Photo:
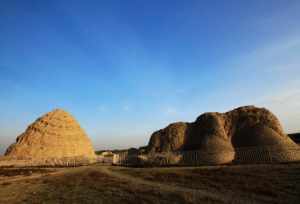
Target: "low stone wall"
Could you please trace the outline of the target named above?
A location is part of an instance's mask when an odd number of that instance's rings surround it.
[[[86,165],[97,162],[97,158],[93,158],[83,157],[79,156],[81,157],[74,157],[54,158],[41,158],[37,159],[25,158],[3,157],[0,157],[0,167],[73,167]]]
[[[240,148],[235,150],[235,157],[234,162],[239,163],[272,163],[291,162],[300,161],[300,147],[285,147],[283,150],[283,147],[273,146],[264,146],[266,147],[244,148]]]
[[[128,155],[127,153],[123,153],[118,155],[118,159],[114,163],[115,165],[128,166],[170,166],[174,165],[179,166],[197,166],[210,165],[223,164],[217,162],[220,155],[223,155],[221,160],[224,160],[224,157],[235,158],[229,162],[224,164],[232,163],[235,164],[274,163],[291,162],[300,162],[300,147],[285,147],[283,152],[282,147],[274,146],[265,146],[263,147],[256,147],[238,148],[231,152],[225,151],[224,153],[209,151],[187,151],[168,153],[160,153],[140,155]],[[208,162],[211,158],[212,162]]]

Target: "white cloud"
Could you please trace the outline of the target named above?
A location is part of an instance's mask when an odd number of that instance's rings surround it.
[[[107,107],[103,105],[101,105],[97,107],[97,111],[102,112],[103,112],[107,111]]]
[[[277,41],[259,48],[249,53],[245,53],[232,63],[227,65],[228,67],[232,66],[235,67],[236,74],[235,81],[231,83],[231,87],[227,90],[236,89],[240,92],[234,92],[231,98],[235,98],[239,96],[245,96],[229,103],[233,104],[234,103],[241,104],[241,102],[245,102],[268,108],[280,119],[286,132],[295,132],[300,131],[300,59],[299,55],[300,51],[300,36],[292,37],[277,39]],[[230,92],[225,94],[231,94]]]
[[[248,71],[253,74],[268,74],[272,75],[280,73],[287,75],[289,74],[288,71],[296,72],[300,74],[300,59],[299,55],[300,51],[300,36],[295,37],[289,37],[278,39],[272,43],[266,44],[251,51],[246,53],[242,53],[240,56],[236,56],[225,65],[229,67],[234,67],[238,71],[242,70],[242,74],[243,72]]]
[[[6,150],[9,146],[11,144],[15,142],[15,139],[11,138],[12,137],[0,136],[0,156],[4,154]]]
[[[127,111],[126,112],[130,110],[130,106],[129,105],[125,105],[122,107],[123,111]]]
[[[286,132],[290,133],[293,132],[300,132],[300,82],[298,88],[291,88],[290,89],[291,83],[290,86],[286,86],[279,90],[275,91],[268,96],[262,99],[258,100],[257,105],[263,106],[269,108],[280,120],[281,121]]]
[[[8,145],[4,145],[0,144],[0,156],[4,154],[7,147],[6,146]]]
[[[176,108],[169,106],[171,107],[166,107],[164,110],[164,114],[168,116],[174,116],[178,114],[178,110]]]
[[[185,92],[185,90],[181,88],[179,88],[175,90],[175,93],[180,94],[186,93]]]

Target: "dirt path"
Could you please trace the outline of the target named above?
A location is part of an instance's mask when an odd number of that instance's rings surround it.
[[[98,168],[104,173],[105,173],[110,176],[115,177],[122,180],[126,180],[131,182],[135,184],[144,185],[146,185],[154,188],[158,190],[159,191],[165,191],[183,193],[193,194],[194,200],[201,200],[201,198],[212,198],[213,200],[217,200],[223,203],[233,203],[233,202],[232,198],[236,197],[232,193],[222,194],[218,192],[215,192],[197,189],[192,189],[187,187],[177,186],[169,184],[165,184],[154,181],[145,180],[141,178],[122,173],[118,171],[118,167],[107,167],[109,166]],[[244,203],[251,203],[250,201],[238,199]]]
[[[93,193],[95,188],[92,183],[88,184],[94,180],[89,181],[91,173],[99,171],[100,178],[104,174],[111,178],[115,178],[113,183],[108,183],[109,186],[111,184],[117,187],[119,182],[122,183],[126,182],[127,184],[122,184],[122,189],[127,188],[127,185],[132,185],[136,189],[153,189],[155,192],[164,193],[171,195],[177,194],[187,198],[186,200],[190,203],[198,203],[207,200],[211,201],[211,203],[253,203],[253,200],[250,199],[229,189],[221,192],[213,188],[209,187],[202,189],[196,189],[192,187],[177,185],[173,183],[160,182],[159,180],[149,180],[139,176],[135,176],[135,174],[128,174],[120,170],[125,169],[121,167],[109,166],[94,165],[90,166],[86,166],[74,168],[58,169],[53,169],[56,171],[44,173],[35,173],[29,176],[14,176],[10,178],[7,178],[2,181],[0,180],[0,184],[5,182],[14,184],[25,180],[38,180],[32,184],[38,186],[40,185],[39,180],[44,177],[52,181],[56,180],[56,175],[59,178],[65,178],[72,179],[74,176],[74,182],[67,182],[67,187],[62,187],[61,183],[57,183],[58,187],[65,189],[71,188],[72,190],[68,190],[68,200],[71,203],[77,203],[78,195],[85,190],[91,189],[90,197],[95,196]],[[55,187],[52,192],[54,196],[58,197],[62,195],[56,193]],[[86,186],[82,190],[82,183]],[[45,187],[45,182],[41,184]],[[20,189],[16,188],[17,193]],[[99,185],[105,185],[100,182]],[[61,179],[62,183],[65,180]],[[97,189],[102,189],[101,187]],[[225,183],[224,186],[226,188]]]
[[[22,175],[13,176],[9,177],[0,177],[0,185],[4,184],[2,183],[13,182],[17,182],[27,180],[31,180],[40,178],[46,176],[55,175],[64,174],[64,170],[56,170],[56,171],[44,173],[34,173],[31,175],[26,176]]]

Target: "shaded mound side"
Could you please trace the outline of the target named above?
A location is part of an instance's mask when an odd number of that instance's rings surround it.
[[[200,115],[194,123],[178,123],[172,124],[164,129],[154,133],[151,137],[149,144],[147,148],[148,152],[167,152],[184,150],[185,151],[189,150],[203,152],[201,159],[207,163],[221,164],[230,162],[240,155],[241,150],[247,148],[259,148],[272,146],[273,149],[271,157],[276,158],[282,158],[287,161],[291,161],[300,159],[299,157],[291,156],[282,157],[282,155],[298,155],[293,153],[294,150],[299,152],[299,148],[283,131],[279,121],[271,112],[264,108],[259,108],[252,106],[244,106],[225,113],[207,113]]]
[[[296,143],[300,144],[300,133],[293,133],[291,134],[287,135]]]
[[[70,114],[62,110],[57,109],[44,115],[29,126],[24,133],[17,137],[16,143],[12,144],[7,150],[5,154],[7,156],[23,159],[34,159],[34,160],[55,158],[59,159],[72,157],[94,158],[95,156],[91,142],[78,123]]]

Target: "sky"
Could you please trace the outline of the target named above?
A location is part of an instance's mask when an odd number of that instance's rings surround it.
[[[0,154],[38,117],[56,108],[61,108],[71,113],[79,122],[91,139],[95,149],[109,149],[135,147],[146,145],[152,132],[176,121],[194,121],[196,117],[205,112],[224,112],[240,106],[251,105],[268,108],[278,116],[287,133],[300,131],[300,0],[264,0],[243,1],[223,0],[208,1],[196,0],[126,0],[73,0],[48,0],[42,1],[2,0],[0,6]]]

